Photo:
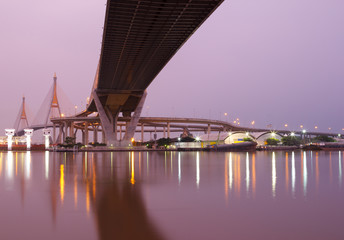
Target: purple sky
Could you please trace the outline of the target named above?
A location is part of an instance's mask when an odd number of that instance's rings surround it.
[[[219,8],[189,40],[153,82],[149,88],[143,115],[160,116],[177,116],[211,118],[224,120],[224,112],[229,113],[229,119],[240,118],[241,125],[248,125],[254,119],[257,127],[264,127],[271,123],[274,128],[282,128],[285,123],[289,124],[289,129],[297,129],[302,124],[311,131],[316,124],[321,131],[328,131],[328,126],[338,133],[344,126],[344,113],[342,109],[342,97],[344,73],[344,31],[342,25],[344,21],[344,2],[340,0],[226,0]],[[25,94],[32,116],[36,113],[51,85],[54,72],[57,72],[59,84],[75,106],[84,105],[90,92],[99,58],[106,1],[84,0],[61,0],[57,1],[45,0],[29,0],[25,1],[0,1],[0,59],[2,86],[0,94],[2,118],[0,122],[0,136],[4,128],[12,126],[20,106],[22,94]]]

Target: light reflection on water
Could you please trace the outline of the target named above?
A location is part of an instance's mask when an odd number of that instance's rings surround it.
[[[0,203],[1,239],[19,239],[24,238],[47,239],[223,239],[343,239],[344,233],[339,225],[344,214],[342,207],[344,196],[342,188],[343,178],[343,163],[342,152],[280,152],[230,153],[185,152],[148,152],[92,153],[0,152]],[[251,226],[248,232],[246,226]]]

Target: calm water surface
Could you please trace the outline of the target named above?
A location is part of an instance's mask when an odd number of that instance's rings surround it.
[[[344,229],[343,152],[296,152],[221,153],[193,152],[150,152],[94,153],[4,152],[0,154],[0,239],[179,239],[184,240],[199,239],[344,239]]]

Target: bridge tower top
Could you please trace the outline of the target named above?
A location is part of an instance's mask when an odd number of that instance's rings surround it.
[[[56,73],[54,73],[53,80],[53,86],[51,99],[49,108],[48,113],[45,119],[45,125],[47,125],[50,119],[51,118],[60,117],[61,115],[61,110],[58,99],[57,92],[57,78]]]
[[[22,101],[22,102],[17,118],[15,122],[14,128],[17,132],[19,129],[23,129],[29,127],[28,119],[27,117],[25,103],[25,96],[23,96]]]

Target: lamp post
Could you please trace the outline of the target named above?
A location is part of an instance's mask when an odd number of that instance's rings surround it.
[[[26,143],[28,152],[30,149],[31,151],[31,138],[33,134],[33,129],[24,129],[25,134],[26,138]]]
[[[12,150],[13,138],[15,131],[15,129],[5,129],[5,133],[8,137],[7,142],[8,147],[8,151],[11,151]]]
[[[49,149],[50,143],[49,139],[51,135],[51,130],[47,129],[43,129],[43,134],[45,138],[45,148],[46,150]]]

